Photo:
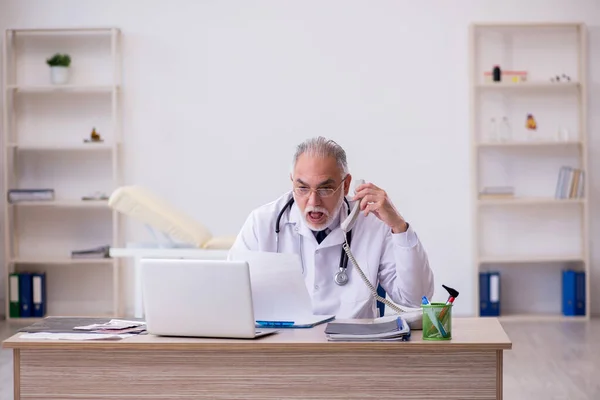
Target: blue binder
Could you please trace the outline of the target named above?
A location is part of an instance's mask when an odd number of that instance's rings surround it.
[[[480,272],[480,316],[499,316],[501,311],[500,288],[500,273],[496,271],[491,272]]]
[[[479,306],[480,316],[487,316],[489,312],[490,307],[489,300],[489,273],[485,272],[479,272]]]
[[[585,276],[585,272],[581,271],[575,272],[575,279],[576,283],[575,288],[575,315],[581,316],[585,315],[586,311],[586,297]]]
[[[44,272],[40,273],[32,273],[32,293],[33,315],[35,317],[44,317],[46,313],[46,276]]]
[[[562,270],[562,313],[566,316],[581,316],[585,315],[586,309],[586,299],[585,276],[585,272],[572,270]]]
[[[25,272],[18,274],[20,275],[19,284],[20,308],[20,317],[33,317],[33,295],[32,278],[32,274]]]

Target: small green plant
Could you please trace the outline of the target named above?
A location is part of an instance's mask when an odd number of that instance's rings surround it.
[[[64,54],[56,53],[50,58],[46,60],[47,64],[52,67],[55,66],[69,67],[71,62],[71,58],[68,54]]]

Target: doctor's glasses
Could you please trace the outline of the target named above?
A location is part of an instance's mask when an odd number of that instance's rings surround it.
[[[344,181],[342,180],[340,184],[336,189],[330,188],[321,188],[313,189],[306,186],[302,186],[294,187],[293,190],[296,195],[300,197],[307,197],[314,191],[319,197],[323,198],[327,198],[333,196],[339,189],[342,185]]]

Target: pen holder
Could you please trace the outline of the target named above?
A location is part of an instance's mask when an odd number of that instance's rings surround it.
[[[452,335],[452,304],[447,305],[444,303],[432,303],[427,305],[422,305],[423,312],[422,331],[422,336],[423,340],[450,340]]]

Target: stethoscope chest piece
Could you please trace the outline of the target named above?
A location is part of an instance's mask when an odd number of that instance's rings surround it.
[[[345,268],[340,268],[340,270],[335,274],[334,279],[335,283],[338,285],[342,286],[348,283],[348,276],[346,272],[345,273]]]

